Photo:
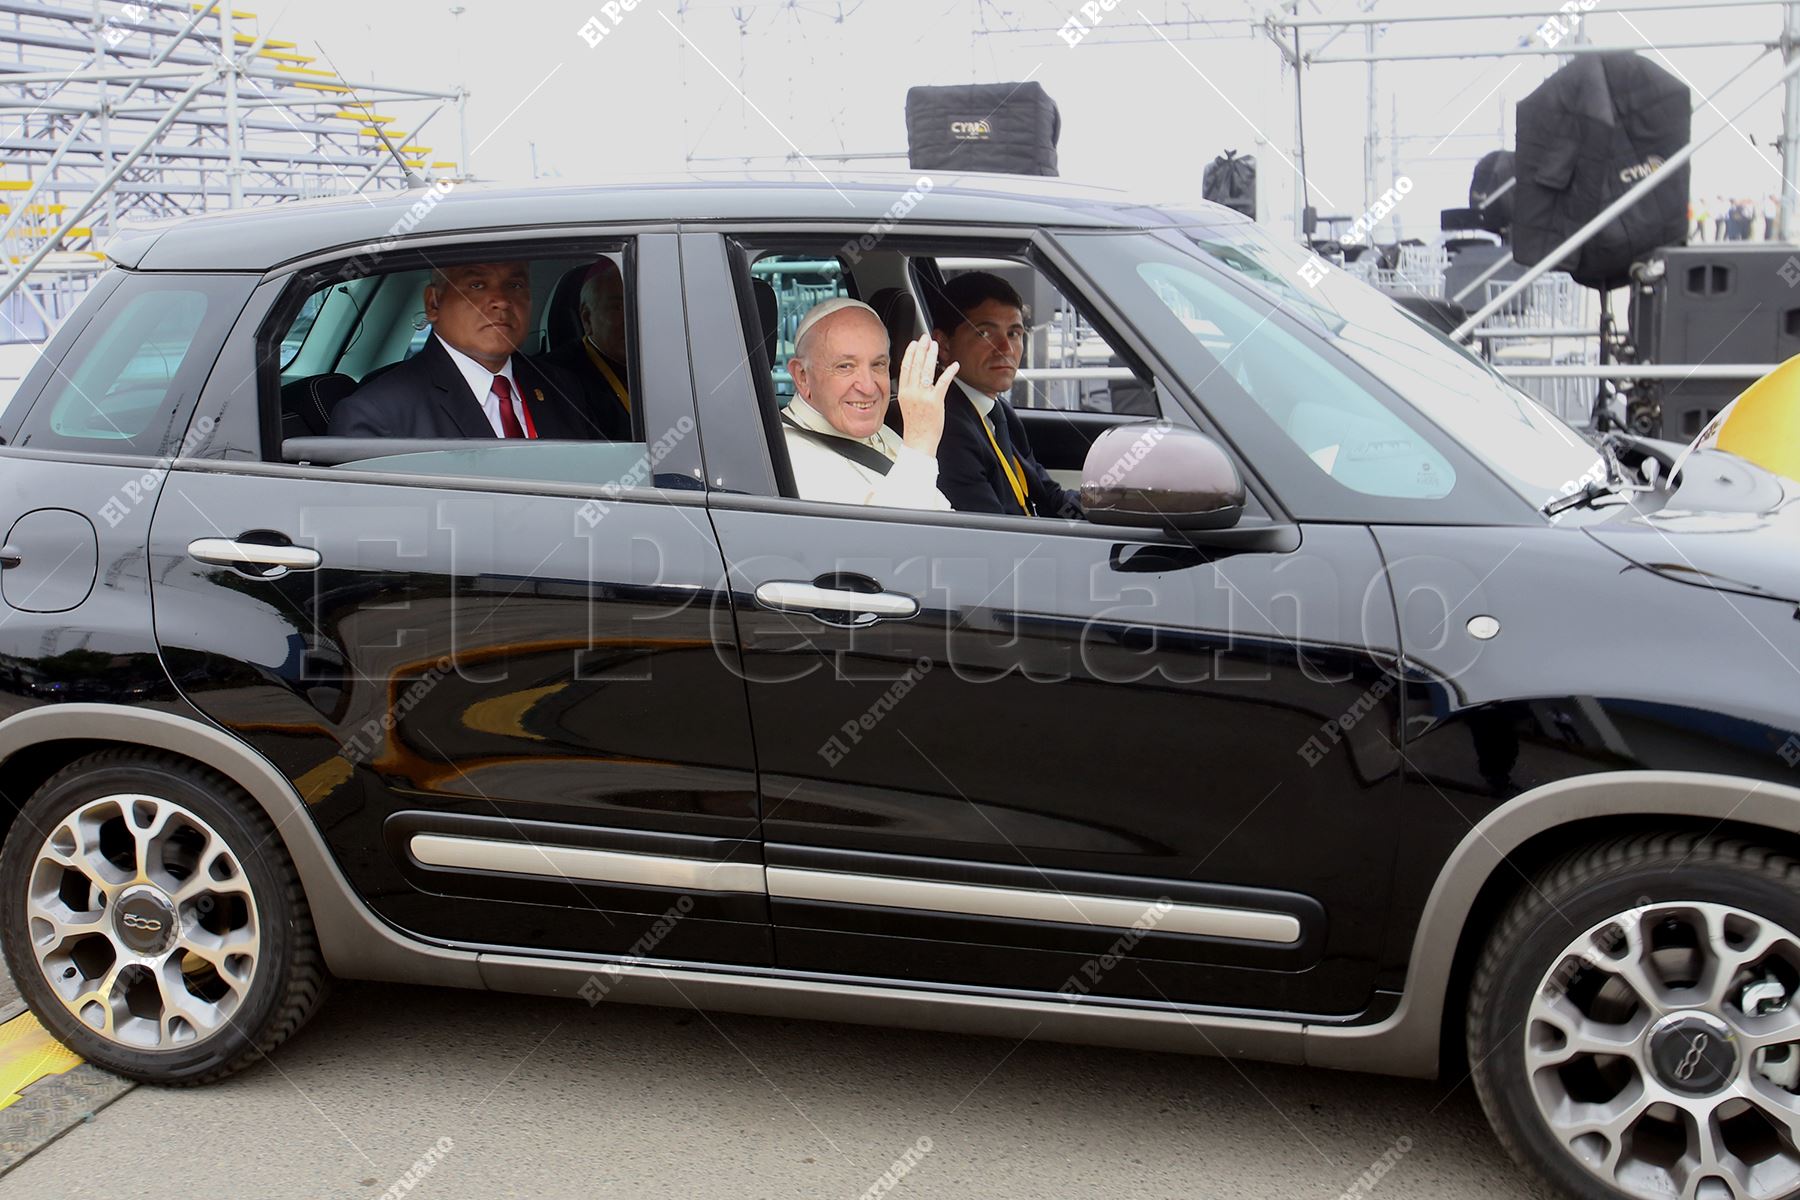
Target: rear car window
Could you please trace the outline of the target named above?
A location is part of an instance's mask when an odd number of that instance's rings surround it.
[[[248,275],[127,275],[51,370],[13,442],[19,446],[161,457],[173,453],[195,398],[254,282]]]

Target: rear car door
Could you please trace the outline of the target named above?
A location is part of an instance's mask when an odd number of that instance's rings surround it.
[[[943,984],[1349,1016],[1374,1006],[1393,839],[1387,807],[1398,777],[1393,617],[1374,540],[1360,525],[1297,527],[1259,484],[1242,529],[1192,542],[1165,534],[1046,519],[862,508],[785,499],[771,460],[765,336],[742,337],[757,310],[737,242],[709,233],[685,238],[690,314],[715,525],[728,562],[762,775],[766,864],[781,967]],[[1062,284],[1133,353],[1172,421],[1196,423],[1181,397],[1184,379],[1132,334],[1103,297]],[[950,239],[930,247],[940,257],[960,252]],[[883,616],[889,600],[915,616]]]
[[[686,349],[679,338],[642,337],[633,377],[646,439],[642,443],[473,441],[465,448],[325,467],[281,462],[276,380],[284,333],[335,264],[265,280],[233,334],[200,402],[199,443],[164,484],[149,542],[158,642],[181,693],[216,722],[253,744],[293,781],[353,887],[378,914],[410,934],[448,944],[744,963],[771,961],[748,720],[731,624],[713,613],[723,562],[700,500]],[[628,254],[638,328],[681,329],[675,236],[645,232],[587,248]],[[582,247],[487,243],[433,253],[433,262],[579,254]],[[383,266],[420,268],[401,246]]]

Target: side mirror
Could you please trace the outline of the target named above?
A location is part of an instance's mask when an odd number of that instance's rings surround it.
[[[1226,529],[1238,524],[1246,498],[1241,478],[1227,453],[1210,437],[1163,421],[1113,426],[1096,438],[1085,459],[1081,498],[1086,518],[1097,524],[1203,531]]]

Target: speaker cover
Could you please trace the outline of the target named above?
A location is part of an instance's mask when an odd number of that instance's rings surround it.
[[[1515,153],[1498,149],[1485,155],[1477,163],[1473,172],[1469,192],[1469,206],[1474,212],[1474,227],[1499,235],[1504,233],[1513,222],[1514,190],[1499,191],[1515,178]],[[1490,200],[1498,192],[1498,197]]]
[[[1057,176],[1057,144],[1060,134],[1060,115],[1056,105],[1039,83],[1028,82],[914,87],[907,92],[906,107],[910,167],[915,170],[950,170]]]
[[[1516,262],[1531,266],[1688,143],[1691,125],[1691,99],[1688,87],[1658,65],[1629,52],[1583,55],[1554,74],[1517,105],[1516,187],[1513,192],[1513,251]],[[1559,267],[1585,286],[1605,288],[1626,284],[1630,265],[1660,247],[1686,240],[1689,169],[1685,164],[1631,208],[1623,212]]]
[[[1203,174],[1203,198],[1236,210],[1254,220],[1257,216],[1256,199],[1256,161],[1254,156],[1237,156],[1235,150],[1227,150],[1205,167]]]

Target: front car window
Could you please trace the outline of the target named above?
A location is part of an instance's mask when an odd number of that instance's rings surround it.
[[[1253,223],[1233,221],[1160,230],[1156,238],[1173,251],[1200,256],[1226,267],[1274,298],[1282,307],[1317,328],[1337,349],[1384,382],[1433,423],[1444,430],[1534,507],[1562,493],[1571,481],[1605,476],[1596,450],[1584,438],[1471,353],[1341,270],[1301,273],[1310,261],[1303,248],[1281,242]]]

